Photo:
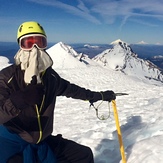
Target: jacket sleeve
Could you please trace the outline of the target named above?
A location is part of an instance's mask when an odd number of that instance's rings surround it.
[[[65,90],[62,94],[63,96],[70,97],[76,99],[86,100],[90,100],[94,98],[94,94],[95,96],[96,92],[94,92],[88,89],[83,88],[77,85],[67,82],[67,86]]]
[[[55,79],[56,77],[57,88],[56,95],[59,96],[63,96],[70,97],[76,99],[87,100],[91,100],[96,97],[98,93],[101,99],[101,96],[99,92],[94,92],[88,89],[86,89],[75,84],[73,84],[66,80],[62,78],[56,73],[55,75],[54,73]]]
[[[2,124],[17,116],[20,112],[20,110],[16,109],[12,103],[9,97],[10,97],[10,88],[8,86],[8,81],[5,79],[9,78],[5,76],[10,74],[8,73],[7,69],[4,70],[0,71],[0,124]]]

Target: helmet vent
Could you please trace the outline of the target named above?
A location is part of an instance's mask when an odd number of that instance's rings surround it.
[[[22,30],[23,25],[19,28],[19,32],[23,31]]]

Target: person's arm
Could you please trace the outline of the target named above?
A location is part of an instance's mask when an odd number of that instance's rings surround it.
[[[53,70],[52,69],[51,75],[52,79],[50,80],[55,84],[56,90],[56,96],[63,96],[70,97],[75,99],[88,100],[92,99],[92,96],[93,98],[95,92],[93,92],[91,91],[74,84],[72,84],[68,81],[62,78]],[[99,92],[98,94],[101,96]]]
[[[67,86],[66,90],[64,91],[62,95],[65,95],[67,97],[71,97],[76,99],[87,100],[91,103],[95,102],[99,100],[108,101],[110,102],[111,100],[115,100],[116,97],[114,92],[110,90],[98,92],[92,91],[88,89],[86,89],[74,84],[70,84],[70,82]]]
[[[99,92],[95,92],[88,89],[86,89],[75,84],[70,83],[67,81],[65,81],[67,85],[66,89],[65,90],[62,94],[63,96],[70,97],[76,99],[86,100],[90,100],[94,98],[94,96],[99,96],[100,99],[102,99],[101,94]]]
[[[60,96],[60,95],[63,96],[70,97],[76,99],[87,100],[91,102],[89,103],[97,102],[95,101],[101,100],[108,101],[115,100],[116,97],[114,92],[110,90],[109,90],[102,92],[103,91],[99,92],[92,91],[88,89],[86,89],[75,84],[73,84],[66,80],[62,78],[56,73],[54,72],[53,76],[55,77],[57,85],[57,95]]]

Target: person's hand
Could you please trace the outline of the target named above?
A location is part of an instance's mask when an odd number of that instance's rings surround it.
[[[101,100],[106,101],[112,102],[111,101],[116,99],[116,95],[115,94],[113,91],[104,91],[106,92],[101,92],[102,96],[103,94],[103,99]]]
[[[96,102],[100,100],[107,101],[111,102],[111,101],[116,99],[116,96],[114,92],[109,90],[108,91],[100,92],[93,92],[93,96],[89,101],[92,105],[95,101]]]
[[[18,109],[23,109],[29,106],[29,105],[33,105],[35,104],[40,105],[42,101],[42,99],[44,92],[43,86],[42,84],[38,84],[34,85],[33,84],[29,84],[25,89],[21,90],[18,91],[13,93],[14,94],[11,94],[10,98],[15,107],[20,108]]]

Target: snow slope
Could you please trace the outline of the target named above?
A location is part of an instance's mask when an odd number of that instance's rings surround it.
[[[128,163],[155,163],[163,161],[162,151],[163,145],[163,129],[162,131],[163,119],[162,107],[163,101],[163,86],[147,84],[139,80],[134,79],[115,71],[95,66],[83,69],[68,69],[58,70],[59,74],[70,81],[92,90],[100,91],[112,89],[116,92],[125,92],[130,94],[127,96],[121,96],[116,99],[119,116],[127,160]],[[53,134],[62,133],[64,137],[68,138],[91,147],[94,154],[96,163],[119,163],[121,159],[118,140],[112,108],[110,108],[110,118],[107,120],[101,121],[97,119],[93,108],[89,110],[89,103],[81,100],[68,99],[65,97],[58,97],[55,113],[55,121]],[[103,102],[99,109],[100,111],[104,111],[104,115],[108,113],[108,109],[107,102]],[[99,102],[94,104],[98,106]]]
[[[125,151],[127,159],[127,163],[159,163],[163,162],[163,128],[162,130],[163,122],[163,84],[159,82],[145,79],[143,81],[132,76],[128,76],[119,71],[116,71],[110,68],[102,66],[96,63],[92,65],[93,61],[91,61],[85,56],[86,65],[83,61],[81,63],[74,53],[74,58],[71,53],[66,53],[60,49],[60,44],[56,50],[58,53],[54,53],[48,49],[49,54],[53,56],[55,70],[64,78],[83,87],[96,91],[112,90],[115,92],[124,92],[130,94],[127,96],[118,96],[116,100],[120,124],[123,137],[123,142],[125,147]],[[71,98],[62,97],[58,97],[55,110],[55,116],[53,134],[55,135],[60,133],[64,137],[85,145],[90,146],[94,154],[95,163],[121,163],[121,158],[117,134],[113,112],[111,105],[110,105],[110,111],[109,113],[108,102],[103,102],[99,107],[99,114],[110,115],[108,119],[102,121],[96,118],[95,110],[93,108],[89,109],[89,101],[76,100]],[[8,62],[6,58],[0,58],[1,63],[0,68],[1,69],[6,66]],[[99,102],[94,104],[98,107]],[[61,61],[64,57],[66,61]]]
[[[9,63],[9,59],[7,57],[1,56],[0,57],[0,70],[10,65]]]

